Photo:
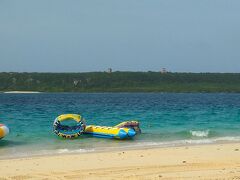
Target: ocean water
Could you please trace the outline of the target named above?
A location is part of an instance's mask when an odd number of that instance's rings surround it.
[[[240,141],[240,94],[212,93],[111,93],[58,93],[54,94],[50,93],[30,94],[6,94],[0,93],[0,123],[6,124],[10,129],[10,134],[0,141],[0,158],[21,157],[34,155],[90,152],[102,150],[111,150],[125,148],[135,148],[161,146],[174,146],[211,143],[226,142],[236,142]],[[139,120],[142,131],[142,134],[138,135],[133,139],[129,140],[115,140],[82,136],[76,139],[72,140],[63,139],[55,135],[52,131],[52,123],[59,114],[72,113],[81,114],[86,120],[87,124],[91,124],[113,126],[123,121],[130,120]]]

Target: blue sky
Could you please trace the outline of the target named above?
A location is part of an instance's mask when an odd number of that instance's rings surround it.
[[[67,0],[0,0],[0,71],[37,72],[74,72],[103,71],[110,67],[114,70],[127,71],[158,71],[163,67],[174,72],[240,72],[240,0],[234,0]]]

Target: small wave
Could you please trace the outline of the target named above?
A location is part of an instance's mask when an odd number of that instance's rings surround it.
[[[11,157],[22,157],[35,156],[48,155],[65,154],[84,153],[93,152],[96,150],[94,149],[77,149],[73,150],[69,149],[62,149],[50,150],[46,150],[32,151],[28,149],[25,149],[25,152],[20,152],[12,154],[11,153]],[[7,155],[6,157],[8,157]]]
[[[81,153],[88,152],[92,152],[95,150],[93,149],[78,149],[74,150],[66,149],[59,149],[55,151],[57,152],[55,153],[60,154],[75,153]]]
[[[190,130],[191,135],[197,137],[208,137],[209,135],[209,130],[203,131],[196,131]]]
[[[175,140],[171,141],[155,142],[146,142],[136,143],[125,147],[160,147],[170,147],[174,146],[191,145],[196,145],[207,144],[211,144],[225,142],[240,142],[240,136],[234,136],[236,137],[229,136],[225,136],[227,137],[210,138],[202,139],[191,139]]]
[[[225,136],[227,137],[223,137],[215,138],[215,141],[231,141],[229,142],[233,141],[232,142],[240,141],[240,136]]]
[[[184,145],[199,144],[206,144],[213,143],[217,140],[212,139],[208,139],[194,140],[190,140],[187,139],[183,140],[177,140],[173,141],[159,142],[148,142],[139,144],[139,146],[163,146],[163,147]]]

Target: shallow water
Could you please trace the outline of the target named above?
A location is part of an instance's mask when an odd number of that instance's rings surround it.
[[[104,149],[112,149],[136,147],[159,146],[169,146],[180,145],[240,141],[240,94],[210,93],[128,93],[60,93],[56,94],[46,93],[40,94],[0,94],[0,123],[5,123],[10,129],[10,134],[0,141],[0,158],[34,155],[62,153],[69,153],[88,152]],[[131,140],[114,140],[94,138],[86,136],[82,136],[77,139],[71,140],[62,139],[56,136],[52,131],[52,124],[56,116],[66,113],[73,113],[80,114],[86,119],[87,124],[91,124],[112,126],[126,120],[139,120],[141,124],[142,134]]]

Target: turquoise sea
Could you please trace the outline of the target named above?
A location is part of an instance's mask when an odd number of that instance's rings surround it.
[[[125,148],[134,148],[164,146],[173,146],[228,142],[235,142],[240,141],[240,94],[209,93],[64,93],[16,94],[8,94],[0,93],[0,123],[6,124],[10,129],[10,134],[0,141],[0,158],[21,157],[35,155],[42,155],[68,153],[74,153],[89,152],[103,150],[111,150]],[[57,116],[66,113],[72,113],[81,114],[86,120],[87,124],[91,124],[112,126],[126,120],[138,120],[141,124],[142,133],[131,140],[116,140],[88,137],[83,135],[76,139],[72,140],[61,139],[52,132],[52,123]]]

